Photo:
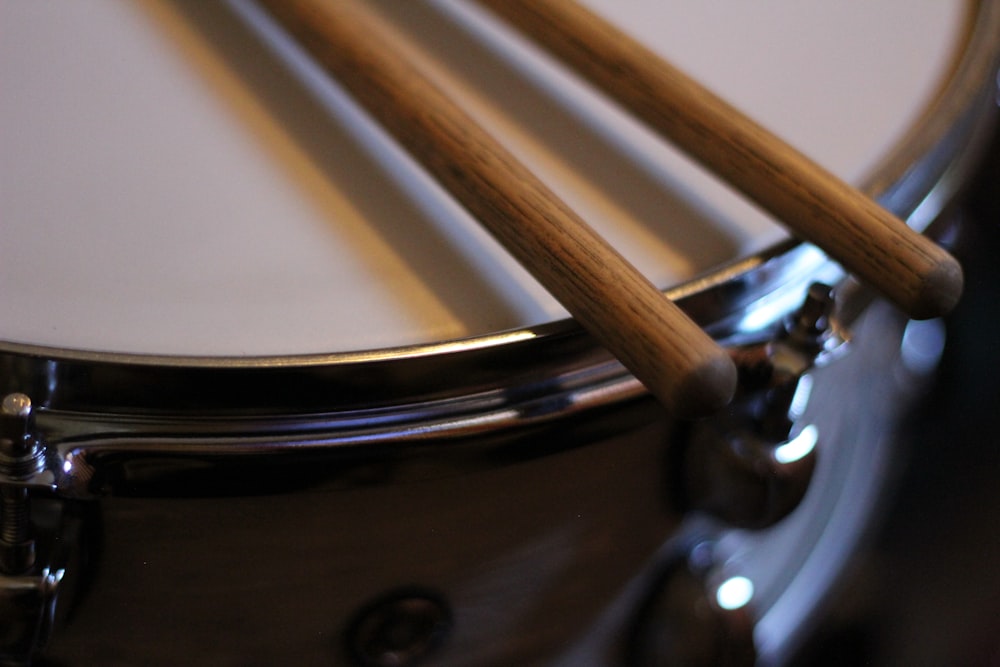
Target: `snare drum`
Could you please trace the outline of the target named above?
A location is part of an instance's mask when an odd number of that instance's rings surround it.
[[[96,664],[655,664],[690,650],[707,660],[779,662],[787,655],[869,516],[885,473],[880,442],[906,392],[892,376],[903,325],[816,249],[787,239],[779,227],[504,25],[459,0],[372,4],[405,52],[741,362],[743,381],[735,406],[704,423],[678,424],[604,351],[251,2],[105,1],[86,3],[5,2],[0,8],[0,200],[5,236],[0,253],[0,388],[5,396],[0,474],[4,495],[0,549],[0,656],[13,663]],[[993,104],[1000,18],[998,3],[883,3],[865,10],[782,1],[728,6],[587,0],[599,11],[923,231],[963,182]],[[794,313],[809,315],[815,350],[800,346]],[[793,369],[769,356],[777,346],[798,359]],[[696,626],[711,641],[699,646],[688,630]],[[678,599],[705,615],[676,613]],[[860,380],[877,363],[880,380]]]

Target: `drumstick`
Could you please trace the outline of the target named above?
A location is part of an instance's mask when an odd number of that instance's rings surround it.
[[[636,41],[571,0],[477,0],[481,4],[511,23],[634,113],[640,119],[762,206],[799,237],[816,245],[860,279],[885,295],[911,316],[920,320],[947,313],[959,299],[963,284],[962,268],[952,256],[852,187],[839,180]]]
[[[676,416],[700,416],[727,404],[736,388],[736,369],[729,355],[550,191],[541,182],[422,75],[393,47],[393,40],[360,0],[263,0],[271,15],[374,116],[482,225]]]

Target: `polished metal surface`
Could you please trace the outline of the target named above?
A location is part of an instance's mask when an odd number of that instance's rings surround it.
[[[746,582],[737,578],[711,583],[713,545],[707,540],[692,539],[689,543],[677,543],[674,553],[664,559],[646,597],[641,604],[631,631],[623,663],[635,667],[667,667],[671,665],[714,665],[720,667],[741,667],[754,664],[756,656],[752,636],[753,621],[745,602],[751,591],[743,590]]]
[[[740,392],[724,415],[688,426],[674,460],[674,486],[677,505],[686,510],[707,513],[732,526],[761,529],[775,524],[798,506],[808,489],[816,462],[816,447],[819,436],[816,426],[802,419],[809,405],[814,379],[811,370],[844,353],[847,333],[836,328],[832,320],[834,302],[831,287],[815,282],[810,288],[801,307],[788,318],[783,329],[772,341],[733,350],[740,373]]]

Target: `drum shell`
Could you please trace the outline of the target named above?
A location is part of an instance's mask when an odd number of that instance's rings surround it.
[[[408,447],[405,451],[377,450],[233,465],[212,460],[185,463],[140,458],[109,464],[109,485],[117,490],[76,519],[95,552],[73,554],[59,614],[65,616],[44,655],[59,664],[75,664],[81,655],[101,664],[176,664],[197,655],[203,664],[346,664],[347,631],[355,615],[369,602],[398,590],[422,591],[441,598],[453,614],[453,628],[433,664],[497,664],[552,659],[611,611],[614,625],[624,624],[628,609],[615,600],[636,595],[631,583],[648,565],[680,520],[669,504],[666,457],[669,425],[658,407],[646,399],[629,406],[498,437]]]
[[[683,513],[677,503],[678,454],[689,444],[690,425],[673,422],[650,398],[506,433],[418,444],[332,449],[319,456],[279,454],[240,461],[216,456],[116,456],[103,460],[92,487],[104,497],[65,505],[61,522],[70,550],[52,549],[54,560],[66,563],[55,632],[42,655],[54,664],[78,664],[82,655],[101,664],[175,664],[197,655],[201,664],[353,664],[349,650],[357,617],[372,603],[397,593],[440,600],[450,614],[450,628],[430,663],[452,665],[571,664],[583,654],[590,664],[620,664],[644,600],[655,591],[658,571],[690,533],[680,530]],[[914,380],[900,365],[899,345],[906,322],[891,309],[881,305],[860,321],[849,354],[816,371],[812,400],[802,419],[821,432],[818,470],[810,494],[792,519],[809,525],[807,542],[836,539],[844,549],[874,515],[872,506],[883,483],[887,437],[914,395]],[[778,578],[818,565],[814,551],[789,548],[775,557]],[[832,576],[837,569],[829,545],[818,563]],[[851,488],[851,497],[829,506],[829,493]],[[818,575],[807,586],[817,597],[824,588]],[[762,610],[776,602],[762,597]]]

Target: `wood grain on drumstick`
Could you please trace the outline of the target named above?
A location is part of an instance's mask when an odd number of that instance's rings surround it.
[[[961,295],[964,277],[957,261],[927,238],[919,234],[863,194],[838,179],[606,21],[569,0],[477,0],[481,4],[511,23],[619,102],[646,123],[759,204],[801,238],[818,246],[861,280],[884,294],[912,317],[920,319],[942,315],[953,307]]]
[[[283,27],[363,105],[458,201],[669,409],[679,416],[699,416],[727,404],[735,390],[736,372],[730,356],[515,159],[395,50],[391,39],[360,0],[264,0],[264,5]]]

